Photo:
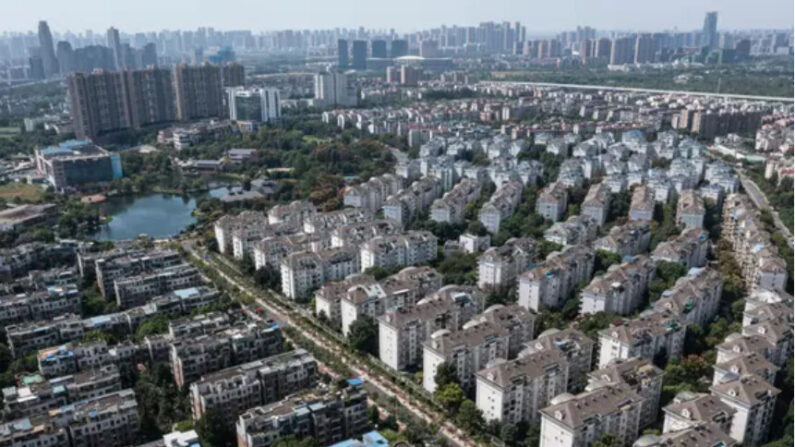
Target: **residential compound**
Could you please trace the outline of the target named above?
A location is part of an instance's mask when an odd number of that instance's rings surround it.
[[[314,296],[314,316],[346,338],[358,320],[374,318],[378,325],[378,357],[383,364],[396,371],[421,374],[424,390],[437,392],[436,373],[442,365],[455,371],[459,385],[487,420],[540,427],[541,446],[585,446],[609,436],[622,445],[713,445],[760,444],[769,431],[771,412],[780,391],[774,386],[792,348],[791,299],[785,292],[788,273],[752,204],[739,191],[739,178],[730,163],[712,158],[705,144],[663,128],[695,100],[678,96],[628,92],[582,91],[508,83],[480,83],[473,86],[483,97],[391,107],[327,110],[321,116],[327,123],[371,134],[406,137],[412,156],[393,150],[397,162],[393,172],[346,185],[340,192],[345,208],[323,213],[306,201],[276,205],[266,212],[223,217],[215,226],[219,251],[238,259],[251,255],[257,268],[280,270],[284,296],[304,300]],[[718,346],[713,376],[699,379],[709,394],[671,396],[663,391],[663,366],[688,354],[687,326],[707,327],[725,313],[724,277],[713,260],[718,229],[731,246],[748,289],[742,329]],[[296,413],[278,403],[268,403],[238,420],[239,442],[270,446],[275,427],[294,434]],[[591,118],[580,123],[527,125],[510,117],[543,111]],[[469,261],[477,257],[477,274],[445,271],[444,260]],[[580,313],[563,328],[549,328],[546,316]],[[544,224],[543,231],[530,230],[510,217],[518,212]],[[233,366],[240,390],[256,383]],[[674,221],[669,233],[660,239],[660,218]],[[248,417],[257,422],[253,431],[240,425]],[[641,436],[643,430],[663,427],[661,434]],[[716,209],[724,218],[720,229],[713,222]],[[671,271],[685,272],[680,278],[667,278]],[[534,208],[524,204],[536,191]],[[784,106],[758,106],[771,112]],[[588,325],[606,320],[597,330]],[[325,258],[332,252],[340,262]]]

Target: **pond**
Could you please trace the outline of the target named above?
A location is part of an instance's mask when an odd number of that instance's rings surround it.
[[[225,194],[226,187],[213,188],[207,192],[185,196],[170,194],[157,193],[141,196],[120,196],[110,197],[104,202],[99,205],[102,215],[113,218],[91,237],[98,240],[111,241],[134,239],[140,235],[145,234],[153,238],[164,238],[176,236],[186,227],[196,222],[191,212],[196,208],[198,199],[207,195],[214,197],[219,197]]]

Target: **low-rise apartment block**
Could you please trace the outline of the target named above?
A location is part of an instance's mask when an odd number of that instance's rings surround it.
[[[321,445],[331,445],[362,434],[370,428],[367,416],[367,396],[360,379],[350,379],[348,388],[323,392],[311,392],[290,397],[282,401],[253,408],[240,415],[236,422],[237,443],[238,447],[271,447],[282,438],[293,437],[300,439],[313,439]]]
[[[587,374],[591,369],[594,344],[595,342],[576,329],[548,329],[542,333],[533,341],[525,344],[525,349],[519,353],[519,358],[536,353],[547,351],[559,351],[564,355],[568,364],[567,384],[566,389],[572,392],[578,392],[585,388],[587,379]]]
[[[538,243],[532,238],[510,238],[502,246],[488,248],[478,259],[478,287],[483,290],[505,290],[514,286],[518,275],[526,269],[536,260],[538,251]]]
[[[296,300],[305,298],[314,290],[322,286],[327,282],[342,279],[361,270],[361,265],[359,259],[359,254],[355,248],[347,247],[342,247],[316,252],[302,252],[290,254],[282,260],[280,268],[281,273],[282,293],[289,298]]]
[[[463,179],[441,198],[434,201],[431,206],[430,213],[430,219],[436,222],[443,223],[459,223],[463,221],[467,204],[475,201],[480,197],[481,187],[479,182],[469,179]]]
[[[654,309],[667,310],[678,316],[684,325],[695,324],[703,327],[713,320],[718,311],[723,287],[723,280],[719,271],[709,267],[695,268],[689,270],[687,275],[677,280],[673,288],[663,292],[660,299],[653,304]]]
[[[655,205],[655,194],[653,190],[645,185],[639,185],[634,188],[631,199],[629,213],[629,219],[632,221],[649,222],[653,221]]]
[[[636,256],[625,261],[620,264],[610,266],[605,274],[595,278],[582,290],[580,314],[594,314],[600,312],[628,315],[645,304],[644,299],[647,293],[649,284],[655,275],[656,267],[653,261],[646,256]]]
[[[603,182],[591,185],[583,202],[580,207],[580,214],[591,217],[597,225],[601,227],[607,221],[610,205],[611,191],[609,185]]]
[[[567,246],[563,250],[550,254],[544,262],[519,275],[518,288],[518,303],[526,308],[537,312],[545,308],[559,308],[569,298],[576,284],[591,279],[594,263],[594,253],[592,249],[586,246]]]
[[[633,256],[647,252],[650,243],[651,235],[650,223],[646,222],[628,222],[627,224],[612,227],[606,236],[596,239],[593,244],[594,250],[602,250],[617,254],[623,258],[629,256]]]
[[[427,231],[410,231],[399,235],[376,237],[361,245],[360,251],[361,263],[361,270],[364,271],[372,267],[378,267],[387,269],[428,263],[437,257],[437,238],[431,233]]]
[[[611,362],[615,360],[625,360],[636,357],[651,359],[664,354],[666,359],[677,359],[681,357],[684,343],[685,329],[678,317],[670,311],[658,311],[648,310],[641,313],[639,317],[626,321],[619,325],[612,324],[609,328],[599,331],[599,368],[604,368]]]
[[[563,246],[570,245],[590,245],[597,236],[598,226],[595,220],[587,215],[581,214],[569,217],[566,221],[558,222],[554,224],[544,232],[544,236],[545,240],[556,243]]]
[[[387,365],[396,370],[403,370],[422,363],[423,343],[430,338],[432,334],[440,330],[458,330],[468,321],[483,310],[485,298],[484,293],[474,287],[449,285],[418,301],[414,307],[401,308],[378,317],[379,325],[379,357]]]
[[[536,212],[545,218],[555,222],[560,221],[566,214],[568,202],[568,192],[563,184],[555,182],[549,185],[542,190],[536,201]]]
[[[705,265],[709,241],[709,236],[707,232],[700,228],[690,228],[685,230],[680,234],[675,237],[659,243],[652,253],[651,258],[656,261],[676,262],[682,264],[688,269],[695,267],[701,267]]]
[[[663,381],[663,371],[657,367],[648,359],[635,358],[627,360],[614,361],[604,368],[588,373],[588,388],[595,388],[623,383],[628,384],[644,401],[641,412],[640,427],[644,428],[654,424],[657,418]]]
[[[487,202],[480,208],[478,219],[490,233],[497,233],[500,227],[500,223],[513,215],[522,198],[523,186],[521,182],[512,181],[503,184],[498,188]]]
[[[703,228],[704,220],[706,212],[704,201],[698,192],[691,189],[682,191],[678,199],[676,211],[676,221],[677,225],[687,228]]]
[[[299,349],[257,360],[211,373],[192,383],[189,390],[194,420],[198,419],[208,411],[212,410],[223,418],[224,422],[231,426],[236,420],[238,416],[250,408],[275,402],[289,395],[315,386],[317,379],[317,362],[306,350]]]

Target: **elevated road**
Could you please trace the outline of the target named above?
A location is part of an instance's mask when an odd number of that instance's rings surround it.
[[[669,94],[707,97],[731,99],[740,99],[777,102],[793,102],[793,97],[779,97],[722,93],[699,92],[695,91],[654,89],[630,87],[599,85],[555,83],[544,82],[502,81],[482,81],[478,84],[488,85],[489,84],[507,84],[546,87],[569,88],[587,90],[597,90],[620,91],[657,94]]]

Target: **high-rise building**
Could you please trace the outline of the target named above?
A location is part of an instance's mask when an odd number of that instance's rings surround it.
[[[385,40],[372,40],[371,43],[371,56],[374,58],[387,58],[387,45]]]
[[[400,39],[398,40],[393,40],[391,44],[391,51],[390,55],[392,58],[396,58],[408,55],[408,41]]]
[[[316,104],[320,106],[334,106],[338,105],[347,106],[355,105],[357,102],[357,97],[355,92],[351,86],[347,75],[340,71],[328,71],[316,74],[314,83],[315,97]]]
[[[244,66],[234,62],[226,63],[222,68],[222,84],[223,88],[245,86],[245,71]]]
[[[141,64],[142,68],[147,68],[151,66],[157,66],[158,61],[157,58],[157,54],[156,45],[150,42],[144,45],[141,51]]]
[[[171,73],[169,69],[152,67],[144,70],[129,70],[124,72],[125,89],[127,93],[130,121],[131,127],[138,129],[146,125],[174,121],[176,117],[176,108],[174,100],[174,88]]]
[[[338,67],[343,68],[347,68],[349,65],[349,54],[348,41],[344,39],[339,39],[337,43],[338,61]]]
[[[702,32],[702,46],[711,49],[717,48],[719,37],[717,31],[718,14],[715,10],[711,12],[707,12],[705,16]]]
[[[56,57],[51,33],[48,25],[46,21],[40,21],[38,25],[38,37],[40,49],[40,55],[42,62],[45,76],[51,76],[57,74],[59,71],[58,61]]]
[[[352,68],[359,70],[365,70],[367,67],[366,58],[367,60],[367,41],[361,40],[354,40],[352,44]]]
[[[74,53],[71,44],[67,41],[59,41],[57,45],[57,58],[59,66],[59,71],[61,75],[67,75],[74,70]]]
[[[609,59],[611,54],[612,43],[610,39],[606,38],[600,38],[595,44],[593,49],[594,53],[593,54],[595,58]]]
[[[420,42],[419,49],[419,56],[426,58],[431,58],[438,57],[438,41],[434,40],[424,40]]]
[[[181,121],[206,118],[221,117],[225,115],[223,96],[221,67],[206,63],[200,66],[190,66],[186,64],[174,66],[174,80],[176,96],[177,118]]]
[[[28,78],[36,80],[44,79],[45,75],[43,62],[41,57],[37,54],[35,54],[30,56],[28,60],[29,64],[29,69]]]
[[[87,183],[106,182],[123,176],[120,157],[118,153],[111,153],[87,140],[69,140],[56,146],[35,150],[37,172],[45,177],[52,186],[58,190]]]
[[[280,96],[279,91],[274,88],[255,88],[247,89],[243,87],[231,87],[227,89],[229,112],[230,119],[234,121],[265,122],[271,122],[281,118]]]
[[[410,86],[416,86],[422,76],[422,69],[407,65],[403,65],[400,69],[400,84]]]
[[[127,103],[127,97],[125,93],[123,73],[99,70],[89,74],[80,72],[72,74],[67,80],[68,95],[71,101],[71,111],[74,130],[79,139],[93,138],[101,134],[129,128],[131,123]]]
[[[634,57],[634,61],[636,64],[649,62],[653,61],[654,55],[654,42],[651,34],[641,34],[639,33],[636,38]]]
[[[750,39],[743,39],[736,42],[735,47],[735,62],[743,62],[747,60],[750,56],[751,43]]]
[[[634,59],[634,50],[635,38],[631,36],[622,37],[613,39],[610,58],[610,65],[618,65],[632,63]]]
[[[107,31],[107,46],[112,50],[114,59],[115,69],[119,70],[124,67],[124,57],[120,39],[119,32],[116,28],[110,27]]]

